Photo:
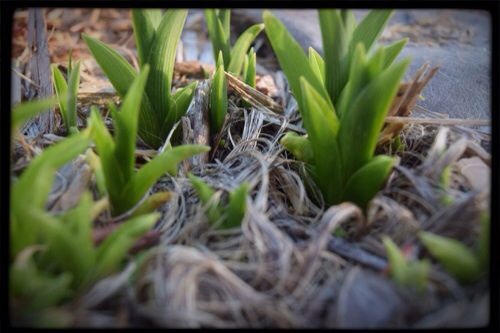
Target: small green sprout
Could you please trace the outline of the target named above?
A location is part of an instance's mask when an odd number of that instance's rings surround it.
[[[158,195],[147,197],[140,207],[135,207],[157,180],[167,171],[174,176],[177,171],[177,164],[183,160],[198,153],[208,151],[210,147],[198,145],[185,145],[167,149],[156,156],[135,173],[135,147],[141,101],[144,97],[143,90],[149,74],[149,65],[146,64],[140,74],[132,83],[128,92],[124,98],[122,109],[118,111],[114,105],[110,105],[111,114],[114,120],[115,130],[114,138],[109,133],[97,109],[93,106],[89,121],[90,127],[93,131],[97,150],[101,163],[94,162],[95,170],[101,168],[104,176],[106,190],[109,197],[112,216],[118,216],[131,210],[135,211],[144,212],[146,207],[156,207],[158,203],[152,204],[159,199]],[[170,196],[163,196],[167,201]]]
[[[227,112],[228,103],[227,88],[226,78],[224,69],[222,52],[220,52],[217,63],[217,69],[215,72],[211,81],[210,108],[209,116],[210,126],[211,131],[215,134],[220,132],[223,126]]]
[[[396,282],[402,286],[410,288],[415,288],[419,293],[423,292],[428,278],[428,274],[431,266],[430,261],[426,259],[410,261],[407,261],[401,251],[393,241],[389,237],[385,236],[383,238],[383,243],[387,252],[390,265],[390,273]]]
[[[68,133],[71,134],[78,131],[76,119],[77,119],[77,103],[78,87],[80,79],[80,61],[77,61],[74,68],[72,67],[71,56],[71,51],[69,54],[68,77],[68,84],[63,75],[56,65],[52,65],[54,87],[58,100],[59,108]]]
[[[206,216],[211,224],[219,223],[222,217],[222,221],[218,228],[227,229],[240,226],[241,222],[244,217],[246,209],[246,201],[249,191],[249,184],[245,181],[235,189],[229,192],[229,198],[227,206],[224,206],[220,201],[215,198],[215,190],[207,184],[202,179],[191,174],[187,174],[200,200],[204,206]]]
[[[318,10],[323,41],[325,60],[313,49],[309,48],[309,57],[304,53],[301,47],[276,17],[268,11],[264,11],[263,16],[268,38],[282,68],[286,75],[298,105],[309,138],[300,140],[288,134],[280,142],[298,158],[302,155],[313,168],[309,169],[327,204],[331,205],[346,201],[352,201],[363,209],[380,189],[392,168],[395,159],[385,156],[374,156],[378,134],[383,127],[385,118],[403,75],[410,61],[409,57],[392,66],[391,65],[406,41],[399,41],[387,47],[381,47],[372,53],[374,44],[393,11],[371,11],[357,26],[352,11],[344,10]],[[309,140],[311,144],[305,144],[303,140]],[[306,153],[303,149],[309,149],[311,153]]]
[[[489,261],[489,227],[490,223],[487,214],[482,214],[480,218],[481,222],[481,229],[479,239],[479,245],[477,251],[474,252],[461,242],[452,238],[440,236],[432,233],[422,231],[418,235],[423,244],[429,251],[444,267],[448,272],[460,282],[465,284],[475,282],[483,276],[488,269]]]
[[[181,9],[169,9],[163,17],[160,9],[133,9],[132,13],[134,32],[138,53],[140,71],[142,72],[147,64],[151,67],[151,72],[146,83],[139,116],[139,125],[138,132],[141,139],[154,148],[159,148],[167,137],[174,125],[186,112],[192,100],[197,82],[195,81],[171,95],[171,88],[175,57],[178,43],[187,14],[187,10]],[[123,99],[130,88],[131,84],[138,75],[128,61],[107,45],[82,33],[82,36],[94,57],[119,95]],[[177,130],[174,139],[179,133]]]
[[[205,9],[205,15],[209,33],[212,44],[214,59],[217,60],[220,52],[222,52],[225,70],[237,77],[240,75],[246,54],[252,42],[264,28],[264,24],[256,24],[251,26],[240,35],[231,49],[230,43],[230,9]]]

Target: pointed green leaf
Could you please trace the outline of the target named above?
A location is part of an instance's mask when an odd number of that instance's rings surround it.
[[[219,202],[213,199],[214,198],[215,190],[212,188],[202,179],[191,174],[188,174],[188,178],[189,178],[201,202],[205,207],[205,213],[210,223],[215,223],[220,218],[222,214],[222,210],[219,206]]]
[[[39,113],[46,111],[52,107],[57,102],[57,98],[53,97],[47,97],[49,98],[40,99],[29,101],[22,102],[13,107],[11,115],[11,131],[15,132],[22,123],[26,121],[31,117]]]
[[[99,245],[96,254],[96,264],[93,271],[94,278],[99,278],[118,270],[127,253],[136,241],[149,230],[159,218],[161,214],[159,213],[152,213],[147,215],[142,215],[128,220],[120,226]]]
[[[166,118],[162,126],[162,133],[167,133],[174,125],[178,120],[186,114],[193,98],[198,82],[199,81],[195,81],[180,89],[179,89],[172,95],[170,105],[170,109]]]
[[[246,181],[238,186],[235,190],[231,191],[229,195],[229,201],[227,209],[227,218],[221,226],[223,228],[232,228],[240,226],[246,211],[246,200],[248,195],[249,189],[249,185]]]
[[[307,57],[299,43],[293,38],[282,23],[268,10],[263,10],[263,18],[267,36],[282,68],[289,82],[291,89],[298,104],[300,112],[302,113],[304,100],[300,81],[300,77],[304,76],[306,80],[321,96],[331,104],[329,96],[321,81],[316,75],[309,62]]]
[[[77,128],[76,116],[77,118],[77,102],[78,90],[80,79],[80,61],[77,61],[76,65],[71,72],[68,79],[67,94],[67,113],[66,118],[67,122],[66,124],[68,132],[73,127]]]
[[[211,85],[210,106],[209,118],[210,124],[210,128],[213,134],[217,133],[222,129],[227,111],[228,102],[226,78],[224,68],[221,64],[217,69],[213,77]]]
[[[308,138],[301,136],[294,132],[287,132],[284,137],[280,140],[280,144],[281,144],[295,156],[297,160],[305,162],[309,164],[314,164],[314,159],[312,147],[310,140]]]
[[[347,80],[348,76],[349,60],[348,46],[349,40],[344,27],[343,20],[339,12],[333,9],[320,9],[318,11],[322,37],[325,67],[325,85],[331,100],[335,106],[338,98]]]
[[[255,24],[243,32],[237,39],[231,52],[231,57],[227,71],[234,74],[235,76],[239,76],[244,60],[245,54],[247,53],[250,46],[257,36],[264,28],[264,24]]]
[[[325,66],[323,58],[321,57],[317,51],[316,51],[311,47],[309,47],[309,60],[312,68],[316,75],[321,81],[324,85],[325,79]]]
[[[382,185],[389,174],[394,163],[394,158],[383,155],[378,155],[373,158],[372,161],[359,168],[347,181],[343,194],[343,200],[347,201],[351,201],[363,209],[365,209],[370,200],[380,191]]]
[[[358,25],[354,31],[351,42],[349,46],[349,51],[352,56],[358,43],[362,42],[364,46],[367,53],[369,53],[381,34],[384,28],[393,14],[395,10],[384,10],[379,9],[375,10],[371,10],[363,19]]]
[[[66,126],[68,126],[67,111],[67,94],[68,88],[67,83],[63,75],[56,65],[52,65],[54,88],[58,101],[60,112],[64,122]]]
[[[390,106],[399,86],[399,83],[411,59],[407,58],[386,70],[381,74],[370,82],[358,95],[354,100],[352,104],[341,118],[338,139],[341,151],[342,159],[345,167],[343,176],[348,178],[357,170],[362,166],[371,160],[376,146],[377,138],[381,129]]]
[[[229,65],[230,60],[231,56],[230,54],[229,35],[226,35],[225,29],[217,13],[214,9],[205,9],[205,15],[207,22],[207,26],[212,46],[214,58],[215,62],[218,58],[219,52],[222,52],[224,61],[226,62],[225,64]]]
[[[255,88],[256,84],[256,54],[254,51],[253,46],[249,51],[247,55],[245,57],[245,61],[246,65],[244,65],[243,79],[245,83],[253,88]]]
[[[418,235],[428,250],[446,269],[453,276],[459,281],[463,283],[470,283],[476,281],[480,273],[481,273],[478,260],[468,247],[464,244],[454,239],[422,231]]]
[[[392,64],[407,43],[409,39],[410,38],[405,38],[403,39],[398,41],[386,47],[385,46],[384,60],[383,69],[387,68],[392,65]]]
[[[336,138],[339,127],[339,121],[332,106],[303,78],[301,78],[302,90],[302,95],[304,98],[304,109],[303,114],[308,116],[304,119],[313,151],[315,171],[316,171],[315,180],[323,195],[325,202],[332,204],[339,203],[342,186],[342,162],[337,143]]]
[[[183,145],[171,148],[156,156],[149,162],[142,167],[134,176],[131,182],[122,188],[120,197],[117,201],[120,203],[120,207],[117,207],[117,215],[123,213],[135,205],[167,170],[171,170],[177,167],[178,163],[196,154],[209,151],[211,147],[199,145]]]
[[[390,272],[395,281],[403,285],[407,285],[408,281],[408,264],[402,253],[395,243],[387,236],[383,236],[382,240],[387,253],[388,258],[390,266]]]
[[[149,72],[149,65],[146,64],[137,78],[132,83],[128,92],[123,101],[121,111],[116,111],[116,108],[111,108],[115,127],[114,142],[115,142],[114,151],[116,158],[120,163],[114,167],[121,170],[119,172],[123,174],[123,185],[127,183],[132,179],[134,171],[136,139],[138,126],[138,118],[145,85]]]
[[[161,9],[139,9],[137,8],[132,10],[133,29],[137,48],[139,64],[141,71],[148,58],[152,45],[155,41],[156,33],[156,29],[160,22],[162,17]]]
[[[170,109],[171,87],[176,51],[187,14],[187,10],[181,9],[169,9],[164,16],[157,30],[155,43],[152,45],[147,62],[151,65],[151,70],[146,85],[147,94],[151,102],[154,107],[158,130],[166,117]],[[161,140],[165,140],[168,132],[164,133],[154,132],[159,135]],[[146,128],[153,128],[148,125]]]

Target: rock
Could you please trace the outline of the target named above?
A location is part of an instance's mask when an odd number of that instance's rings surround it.
[[[436,112],[449,114],[449,118],[474,119],[491,119],[491,18],[486,11],[472,10],[436,10],[398,9],[392,17],[382,35],[380,42],[386,44],[408,36],[410,40],[399,57],[411,55],[413,59],[406,76],[409,79],[423,63],[430,62],[431,66],[440,65],[440,69],[424,90],[422,94],[426,100],[419,101],[417,105]],[[305,50],[310,46],[322,53],[321,35],[316,10],[272,9],[271,11],[282,21]],[[235,15],[256,22],[262,22],[262,9],[239,9],[234,11]],[[356,19],[358,23],[369,10],[355,10]]]

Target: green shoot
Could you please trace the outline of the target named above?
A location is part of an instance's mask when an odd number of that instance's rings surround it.
[[[410,288],[415,288],[419,293],[423,292],[428,278],[428,275],[431,265],[427,259],[411,261],[407,261],[401,251],[393,241],[389,237],[385,236],[383,238],[383,243],[387,252],[390,265],[390,273],[396,282],[402,286]]]
[[[139,170],[135,173],[135,142],[138,126],[138,119],[143,93],[144,86],[148,77],[149,66],[145,65],[141,73],[132,83],[129,91],[124,98],[122,109],[118,111],[114,105],[110,105],[111,113],[115,123],[115,134],[113,138],[105,126],[96,108],[92,109],[89,122],[94,134],[96,146],[99,156],[105,181],[106,190],[109,197],[112,215],[117,216],[126,212],[137,209],[143,213],[145,207],[156,207],[158,203],[153,204],[150,200],[158,200],[158,197],[151,197],[144,202],[142,207],[134,207],[146,194],[150,187],[167,171],[171,172],[174,177],[177,164],[183,160],[195,154],[209,150],[209,147],[196,145],[186,145],[168,149],[156,156]],[[165,200],[170,196],[164,196]]]
[[[230,9],[206,9],[205,13],[209,34],[213,49],[214,59],[217,60],[221,51],[224,61],[224,68],[238,78],[241,72],[245,57],[252,42],[264,28],[264,24],[256,24],[251,26],[240,35],[231,49],[230,43]]]
[[[388,157],[374,157],[377,138],[403,75],[410,61],[408,58],[390,67],[384,65],[391,63],[404,44],[404,41],[386,48],[382,47],[371,53],[376,40],[393,11],[384,11],[368,14],[357,27],[351,11],[320,10],[319,15],[325,56],[325,60],[310,47],[308,57],[297,42],[288,32],[283,24],[268,11],[264,11],[263,16],[268,37],[289,83],[299,108],[308,137],[309,142],[287,135],[280,142],[299,159],[311,165],[314,172],[311,175],[323,195],[323,200],[330,205],[337,204],[343,201],[352,201],[364,209],[380,189],[391,170],[394,160]]]
[[[72,66],[71,51],[69,55],[68,76],[68,84],[61,72],[56,65],[52,65],[54,87],[58,100],[59,108],[68,133],[71,134],[78,131],[76,119],[77,119],[77,103],[78,87],[80,79],[80,61],[77,62],[74,68]]]
[[[217,133],[221,131],[226,116],[228,103],[226,78],[224,69],[222,52],[220,52],[217,64],[217,69],[213,76],[211,83],[210,108],[209,116],[210,124],[210,128],[213,133]]]
[[[175,9],[168,10],[162,18],[160,9],[149,10],[139,9],[132,9],[134,33],[138,50],[141,73],[148,63],[152,70],[144,89],[142,101],[140,107],[138,132],[140,137],[153,148],[159,148],[167,137],[176,122],[185,114],[194,94],[195,82],[179,90],[171,97],[171,88],[176,49],[187,14],[187,10]],[[84,34],[82,36],[94,57],[119,95],[123,99],[130,88],[131,84],[138,75],[134,69],[121,55],[105,44]]]

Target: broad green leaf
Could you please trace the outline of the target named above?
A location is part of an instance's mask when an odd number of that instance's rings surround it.
[[[321,81],[324,85],[325,79],[325,66],[324,61],[317,51],[316,51],[311,47],[309,47],[309,59],[311,66],[311,67],[317,76]]]
[[[410,38],[405,38],[403,39],[398,41],[386,47],[385,48],[384,59],[384,63],[383,65],[384,69],[387,68],[392,65],[392,64],[407,43],[409,39]]]
[[[120,206],[117,212],[119,214],[123,213],[129,209],[141,199],[155,182],[168,170],[171,170],[176,167],[178,163],[193,155],[204,152],[209,151],[211,147],[199,145],[182,145],[166,150],[162,153],[156,156],[149,162],[140,168],[138,172],[134,176],[131,182],[122,188],[121,195],[119,200]]]
[[[158,130],[154,133],[160,136],[157,143],[158,147],[166,137],[168,133],[159,133],[160,128],[170,109],[171,87],[176,51],[177,47],[187,14],[187,10],[183,9],[168,9],[157,29],[155,42],[151,47],[147,62],[151,65],[151,70],[146,83],[146,92],[153,106]],[[144,128],[151,129],[155,127],[148,125]]]
[[[245,182],[240,184],[237,188],[229,193],[229,200],[227,210],[227,218],[221,226],[223,228],[232,228],[240,226],[246,211],[246,201],[249,191],[249,183]]]
[[[371,161],[360,168],[348,179],[343,192],[343,200],[353,202],[363,209],[365,209],[370,200],[380,191],[382,185],[387,178],[394,163],[394,158],[383,155],[379,155],[374,157]]]
[[[325,86],[328,93],[333,104],[337,105],[337,100],[348,78],[349,58],[348,45],[349,47],[349,37],[346,33],[342,18],[339,12],[333,9],[320,9],[318,10],[323,46],[325,69]]]
[[[422,231],[418,235],[424,245],[429,251],[445,268],[453,276],[460,282],[465,283],[470,283],[476,281],[481,272],[480,269],[478,260],[476,257],[466,245],[454,239]]]
[[[14,133],[22,123],[28,120],[29,118],[34,116],[39,113],[46,111],[52,107],[57,102],[57,98],[53,97],[49,97],[47,98],[34,100],[20,103],[13,107],[11,115],[11,132]]]
[[[255,39],[260,32],[265,28],[264,24],[255,24],[243,32],[237,39],[231,52],[229,66],[227,67],[227,71],[234,74],[235,76],[239,76],[244,61],[245,53],[246,55],[251,44]]]
[[[342,186],[342,161],[336,139],[339,123],[333,108],[304,78],[301,78],[302,90],[302,95],[304,98],[304,104],[303,115],[307,115],[308,123],[306,127],[313,152],[315,171],[315,181],[323,194],[325,202],[332,204],[339,202]]]
[[[352,56],[358,43],[362,42],[364,46],[367,53],[371,53],[370,52],[373,46],[378,39],[387,23],[394,12],[394,10],[385,10],[377,9],[369,12],[358,25],[354,31],[352,37],[351,42],[349,46],[349,51]]]
[[[312,145],[309,139],[305,137],[301,136],[294,132],[287,132],[283,138],[280,141],[281,144],[296,157],[297,160],[305,162],[309,164],[314,164],[314,157],[313,152]]]
[[[213,134],[217,133],[221,130],[224,123],[225,117],[227,113],[228,98],[227,93],[227,86],[224,68],[221,64],[217,69],[213,77],[211,84],[210,107],[209,117],[210,123],[210,128]],[[219,59],[223,58],[222,57],[222,53],[219,54]]]
[[[317,77],[309,62],[307,57],[300,45],[290,34],[282,23],[268,10],[264,10],[263,17],[267,36],[282,68],[289,82],[291,89],[298,104],[300,112],[302,113],[304,100],[300,81],[300,77],[304,76],[307,82],[326,100],[331,104],[331,102],[327,91],[323,85],[321,80]],[[306,128],[308,128],[304,114],[302,114]]]
[[[381,74],[370,82],[357,96],[350,107],[341,118],[338,136],[338,140],[341,152],[342,160],[345,167],[343,176],[348,179],[352,174],[362,166],[371,160],[376,146],[377,138],[382,127],[389,108],[396,93],[401,79],[411,59],[407,58],[397,64],[387,69]]]
[[[222,210],[219,206],[219,202],[214,199],[215,190],[205,183],[202,179],[191,174],[188,174],[188,178],[189,178],[201,202],[205,207],[205,213],[210,223],[215,223],[220,218],[222,214]]]
[[[56,65],[52,65],[54,88],[57,98],[61,115],[66,126],[68,125],[67,112],[67,94],[68,88],[67,83],[63,75]]]
[[[231,16],[230,9],[218,9],[216,11],[218,18],[220,21],[223,28],[224,34],[227,40],[227,44],[229,45],[230,40],[230,18]]]
[[[99,65],[119,95],[122,99],[126,94],[131,84],[138,75],[130,63],[123,57],[106,44],[87,35],[82,33],[82,37]]]
[[[159,213],[152,213],[147,215],[142,215],[128,220],[121,225],[101,243],[96,252],[96,264],[93,271],[94,278],[99,278],[118,270],[127,253],[136,241],[150,229],[159,218],[161,214]]]
[[[97,62],[121,98],[124,98],[131,84],[138,75],[130,64],[120,55],[110,47],[103,43],[82,33],[83,38]],[[160,124],[157,119],[152,105],[152,101],[149,96],[149,91],[146,91],[142,99],[141,110],[139,117],[139,136],[147,143],[153,147],[157,148],[161,143],[161,139],[159,136]]]
[[[151,47],[155,41],[156,33],[156,29],[161,21],[162,14],[160,9],[138,9],[132,9],[133,28],[137,49],[140,69],[145,65],[148,58]]]

